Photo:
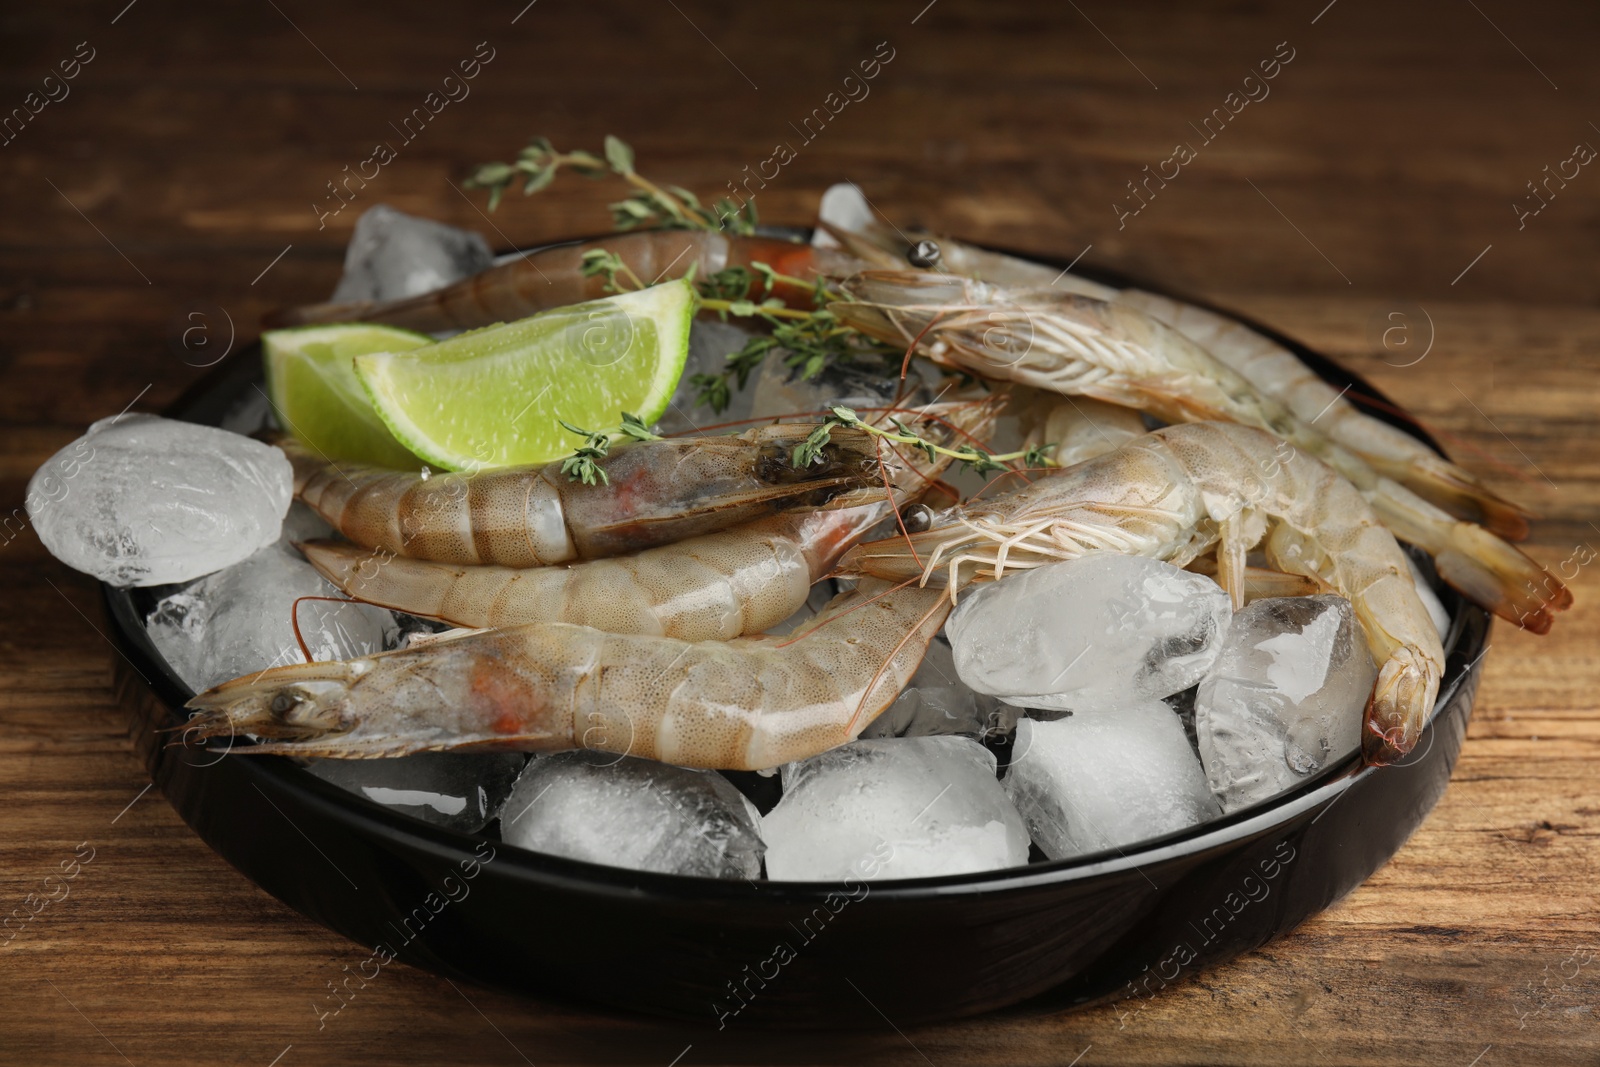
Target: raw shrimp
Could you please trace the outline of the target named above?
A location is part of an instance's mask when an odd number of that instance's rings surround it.
[[[796,640],[755,637],[694,643],[665,637],[614,634],[566,623],[537,623],[483,632],[358,659],[277,667],[222,684],[188,702],[198,713],[182,732],[198,738],[249,734],[267,741],[236,752],[369,759],[443,750],[545,751],[594,749],[700,768],[766,769],[850,742],[905,687],[950,609],[945,591],[912,586],[894,591],[871,580],[834,599],[813,628]]]
[[[1523,540],[1528,534],[1529,511],[1496,495],[1469,472],[1445,459],[1412,435],[1364,413],[1286,348],[1231,317],[1171,298],[1131,288],[1120,290],[1047,266],[943,237],[934,239],[941,249],[942,270],[1013,289],[1036,289],[1072,293],[1134,307],[1188,338],[1309,424],[1315,422],[1325,435],[1364,459],[1374,469],[1458,518],[1474,522],[1509,540]],[[831,230],[844,246],[864,258],[857,249],[872,247],[903,256],[906,245],[892,233],[882,228],[854,234]],[[914,241],[930,235],[915,233],[908,236]]]
[[[367,602],[468,627],[493,627],[535,622],[569,622],[617,633],[660,635],[691,641],[722,640],[769,629],[802,607],[814,582],[826,575],[843,551],[898,508],[920,496],[951,460],[940,454],[930,460],[921,450],[891,451],[886,445],[882,463],[891,497],[878,490],[857,490],[871,502],[845,507],[851,497],[837,498],[829,510],[793,511],[629,555],[559,566],[525,568],[457,565],[384,557],[352,545],[318,540],[298,546],[319,572],[348,595]],[[993,425],[995,401],[938,405],[925,411],[938,416],[918,421],[913,412],[901,413],[925,438],[942,445],[958,433],[968,440],[983,439]]]
[[[911,247],[921,241],[931,241],[940,249],[940,257],[933,269],[1012,288],[1039,289],[1053,288],[1105,300],[1115,299],[1119,290],[1075,274],[1011,255],[992,251],[925,231],[915,230],[905,234],[876,224],[859,231],[846,230],[823,223],[823,227],[852,255],[876,268],[903,269],[911,265],[906,257]]]
[[[1471,474],[1437,454],[1418,438],[1364,413],[1283,346],[1234,319],[1204,308],[1129,288],[1116,295],[1117,302],[1137,308],[1189,338],[1309,423],[1314,420],[1325,434],[1362,458],[1374,469],[1455,516],[1474,522],[1509,540],[1521,540],[1527,536],[1529,511],[1494,494]]]
[[[1015,492],[936,514],[925,532],[859,545],[844,556],[840,571],[896,581],[917,579],[955,591],[970,580],[999,579],[1007,572],[1100,551],[1149,556],[1182,566],[1216,544],[1220,582],[1238,604],[1243,602],[1240,577],[1248,549],[1264,537],[1268,559],[1281,570],[1311,577],[1351,600],[1380,670],[1364,733],[1364,748],[1372,762],[1389,762],[1410,750],[1432,710],[1443,668],[1443,651],[1435,628],[1418,594],[1402,550],[1356,489],[1327,466],[1300,454],[1267,432],[1227,423],[1201,423],[1164,428]]]
[[[1068,467],[1109,452],[1148,431],[1140,412],[1084,397],[1075,398],[1035,392],[1032,405],[1023,408],[1026,446],[1045,448],[1050,459],[1060,467]],[[1241,574],[1243,604],[1264,598],[1306,596],[1327,591],[1326,585],[1306,576],[1250,565]],[[1214,552],[1196,557],[1185,568],[1216,579],[1219,565]]]
[[[332,464],[289,439],[281,442],[294,467],[296,495],[351,541],[395,555],[446,562],[538,566],[580,558],[596,558],[684,539],[796,506],[816,507],[842,492],[871,484],[877,479],[876,444],[867,433],[834,434],[817,462],[800,468],[791,457],[813,426],[784,425],[758,428],[733,436],[638,441],[615,447],[609,456],[595,462],[608,474],[609,484],[586,485],[567,478],[557,462],[546,466],[488,469],[473,473],[428,474]]]
[[[446,287],[400,300],[308,305],[276,312],[263,321],[272,328],[304,324],[349,321],[376,322],[429,332],[475,328],[523,318],[540,311],[605,297],[605,277],[583,275],[583,254],[600,248],[615,254],[638,277],[649,283],[685,276],[693,267],[699,279],[724,268],[762,262],[789,277],[810,279],[820,272],[834,274],[854,269],[846,256],[786,240],[678,230],[648,230],[535,250]],[[771,294],[806,310],[814,306],[811,289],[780,283]]]
[[[1024,433],[1024,447],[1044,449],[1048,458],[1058,466],[1066,467],[1111,450],[1149,430],[1139,411],[1082,396],[1076,397],[1034,391],[1034,396],[1019,411]]]
[[[1355,484],[1396,534],[1434,554],[1441,577],[1479,604],[1535,632],[1547,632],[1556,613],[1571,605],[1570,592],[1536,563],[1488,531],[1458,520],[1372,467],[1192,341],[1133,307],[1075,294],[1035,290],[1010,290],[951,275],[870,271],[853,276],[844,287],[857,301],[830,304],[841,320],[885,341],[916,344],[932,358],[982,375],[1144,410],[1164,421],[1176,423],[1222,419],[1269,430],[1331,466]]]

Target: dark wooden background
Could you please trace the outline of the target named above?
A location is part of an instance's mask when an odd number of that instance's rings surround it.
[[[574,181],[485,218],[457,186],[472,164],[509,155],[532,134],[595,149],[607,131],[632,141],[649,173],[711,193],[791,140],[800,153],[759,196],[767,220],[807,222],[828,183],[854,178],[889,220],[1124,270],[1239,308],[1344,360],[1422,416],[1471,465],[1543,513],[1530,550],[1553,566],[1600,539],[1600,436],[1596,430],[1600,173],[1586,167],[1520,227],[1514,203],[1583,142],[1600,146],[1600,14],[1592,3],[1496,0],[1038,4],[955,0],[807,4],[500,2],[494,4],[103,1],[9,5],[0,16],[0,110],[14,108],[85,41],[95,57],[0,153],[0,509],[19,508],[32,470],[95,419],[126,409],[158,412],[223,352],[247,344],[264,309],[328,295],[356,212],[379,202],[482,230],[497,247],[604,230],[610,188]],[[364,951],[290,913],[212,855],[147,786],[110,693],[112,657],[93,582],[54,562],[13,522],[0,542],[0,913],[10,912],[85,841],[96,858],[0,955],[0,1061],[19,1064],[674,1063],[1441,1064],[1600,1063],[1597,878],[1600,874],[1595,567],[1577,567],[1578,607],[1544,640],[1498,627],[1475,720],[1449,792],[1412,842],[1366,886],[1289,937],[1160,995],[1136,1014],[996,1015],[938,1026],[834,1036],[704,1031],[517,1000],[395,967],[320,1033],[311,1002]],[[1143,211],[1120,228],[1112,205],[1224,98],[1283,41],[1295,58]],[[407,146],[390,129],[484,41],[495,53],[480,77]],[[885,40],[895,53],[870,90],[803,146],[791,129]],[[383,139],[400,157],[320,230],[314,204]]]

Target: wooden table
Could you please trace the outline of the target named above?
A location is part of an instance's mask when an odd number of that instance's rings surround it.
[[[611,188],[572,180],[485,218],[480,195],[458,190],[471,164],[511,155],[531,133],[594,149],[609,131],[633,143],[647,172],[714,195],[788,143],[796,152],[757,201],[767,220],[806,222],[827,183],[854,178],[888,219],[1133,272],[1243,310],[1340,358],[1421,415],[1469,464],[1542,513],[1530,551],[1553,566],[1600,542],[1600,437],[1597,433],[1599,175],[1572,163],[1533,200],[1527,187],[1600,138],[1595,7],[1576,2],[1141,4],[896,0],[890,3],[588,5],[511,0],[487,10],[423,3],[181,5],[163,0],[13,7],[4,14],[3,108],[64,89],[0,148],[0,502],[19,507],[32,470],[97,417],[162,408],[224,351],[247,343],[266,308],[327,296],[357,212],[379,202],[482,230],[499,248],[604,229]],[[1413,841],[1363,888],[1289,937],[1143,1004],[1064,1015],[1001,1014],[921,1029],[827,1036],[705,1031],[518,1000],[396,967],[321,1032],[311,1004],[360,952],[261,893],[203,846],[147,785],[109,691],[113,656],[93,581],[50,560],[32,534],[6,519],[0,574],[9,624],[0,635],[0,898],[9,912],[84,841],[95,858],[0,958],[0,1060],[9,1063],[643,1063],[1480,1064],[1600,1062],[1600,941],[1595,896],[1600,867],[1599,568],[1568,563],[1579,604],[1546,639],[1498,626],[1472,729],[1448,793]],[[407,142],[394,128],[465,59],[493,52],[469,88]],[[809,141],[795,129],[885,40],[894,58]],[[338,215],[326,184],[356,170],[382,140],[397,153]],[[1196,150],[1169,180],[1134,200],[1127,184],[1163,168],[1180,141]],[[1293,54],[1270,82],[1244,81],[1261,61]],[[43,79],[74,55],[92,56],[69,83]],[[1211,121],[1233,91],[1270,94]]]

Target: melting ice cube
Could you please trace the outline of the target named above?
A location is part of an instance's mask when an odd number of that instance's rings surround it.
[[[186,683],[198,691],[227,680],[274,666],[305,662],[294,628],[295,619],[314,661],[343,659],[380,652],[398,630],[392,613],[370,605],[340,602],[345,596],[323,579],[284,538],[236,564],[191,583],[161,599],[145,623],[149,635],[166,660]],[[297,503],[285,525],[303,535],[318,532],[322,522]],[[303,597],[332,598],[299,601]]]
[[[980,739],[997,734],[1009,734],[1014,728],[1020,711],[991,696],[977,693],[961,681],[954,667],[952,651],[947,639],[942,634],[930,642],[926,656],[905,689],[860,735],[864,739],[958,734]]]
[[[575,751],[535,757],[523,772],[501,812],[501,836],[507,843],[539,852],[630,869],[718,878],[752,878],[759,877],[763,847],[756,808],[721,774],[599,752]]]
[[[383,759],[319,759],[306,764],[307,772],[368,799],[437,825],[468,833],[478,832],[499,812],[527,759],[522,753],[475,753],[426,752],[408,756]]]
[[[1196,699],[1196,729],[1207,777],[1225,811],[1234,811],[1278,794],[1323,767],[1352,755],[1360,745],[1363,713],[1378,673],[1348,599],[1330,594],[1307,597],[1262,599],[1237,613],[1213,672],[1200,685]]]
[[[697,318],[691,325],[688,354],[684,370],[668,407],[659,420],[660,432],[671,434],[700,432],[701,427],[736,422],[752,416],[753,382],[747,381],[745,389],[738,389],[736,380],[730,382],[730,406],[720,413],[698,402],[701,387],[692,380],[698,374],[716,375],[726,369],[728,356],[739,351],[754,334],[734,321],[724,322]]]
[[[277,539],[292,493],[292,472],[286,456],[277,448],[216,428],[144,415],[126,415],[98,421],[85,435],[47,461],[30,480],[27,493],[27,513],[45,547],[61,562],[117,586],[148,586],[186,581],[241,561]]]
[[[1221,813],[1177,715],[1165,704],[1155,701],[1119,707],[1074,711],[1070,716],[1050,722],[1021,719],[1004,787],[1024,818],[1035,843],[1053,860],[1109,849],[1123,849],[1135,843],[1191,827]]]
[[[358,220],[346,250],[343,275],[331,298],[336,301],[391,300],[428,292],[483,271],[493,264],[493,255],[482,235],[427,219],[411,216],[381,203],[364,212]]]
[[[1098,708],[1149,701],[1175,694],[1200,680],[1217,657],[1231,617],[1229,598],[1213,580],[1154,559],[1103,552],[1022,572],[966,592],[947,625],[957,671],[966,685],[1017,706],[1054,709]]]
[[[844,879],[908,878],[991,870],[1027,863],[1027,831],[995,777],[995,757],[981,745],[965,737],[939,736],[858,741],[783,768],[784,797],[762,821],[769,879],[824,881]]]

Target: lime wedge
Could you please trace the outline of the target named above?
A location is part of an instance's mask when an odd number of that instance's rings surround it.
[[[353,461],[400,469],[419,467],[417,457],[396,440],[374,410],[355,374],[352,357],[373,353],[403,351],[433,343],[427,335],[383,325],[346,323],[270,331],[261,337],[269,395],[282,427],[330,459]]]
[[[454,470],[550,462],[570,453],[582,442],[560,425],[559,419],[592,431],[618,427],[623,412],[635,413],[647,426],[658,419],[670,401],[685,364],[696,298],[687,281],[678,280],[596,301],[548,311],[514,322],[472,331],[422,349],[356,357],[355,371],[376,410],[398,440],[432,465]]]

